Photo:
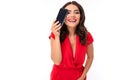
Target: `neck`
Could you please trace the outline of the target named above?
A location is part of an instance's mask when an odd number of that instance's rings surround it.
[[[68,28],[69,34],[69,36],[74,36],[75,34],[75,28]]]

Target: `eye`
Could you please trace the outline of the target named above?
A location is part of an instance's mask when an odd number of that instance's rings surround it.
[[[80,12],[79,11],[75,11],[75,14],[80,14]]]
[[[70,14],[70,11],[68,11],[67,14]]]

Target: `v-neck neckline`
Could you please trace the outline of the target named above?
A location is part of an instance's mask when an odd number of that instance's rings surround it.
[[[68,35],[68,41],[71,53],[73,61],[75,61],[76,57],[77,44],[77,35],[75,35],[75,51],[73,52],[72,48],[69,37]]]

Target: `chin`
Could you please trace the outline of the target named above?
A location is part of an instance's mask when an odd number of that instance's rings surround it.
[[[76,25],[68,25],[68,27],[75,28],[76,28]]]
[[[67,26],[71,27],[75,27],[79,24],[68,24]]]

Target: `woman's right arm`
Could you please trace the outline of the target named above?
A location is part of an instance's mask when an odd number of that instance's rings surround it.
[[[51,36],[50,38],[51,48],[51,59],[53,60],[54,64],[59,65],[61,63],[62,57],[61,49],[60,38],[60,32],[61,24],[57,24],[60,22],[56,22],[54,21],[52,25],[52,28],[51,29],[55,37],[55,38],[54,40]]]

